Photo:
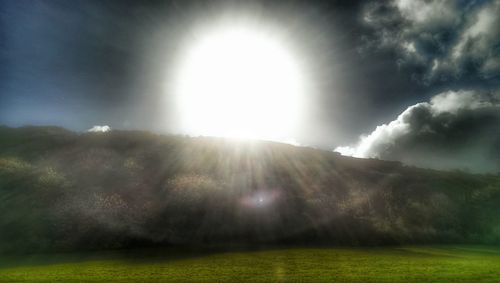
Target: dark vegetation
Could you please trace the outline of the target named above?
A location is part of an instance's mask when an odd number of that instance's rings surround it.
[[[460,172],[444,172],[408,167],[396,162],[348,158],[330,152],[269,142],[247,142],[210,138],[196,138],[157,135],[145,132],[125,131],[80,134],[54,127],[30,127],[16,128],[0,127],[0,252],[29,252],[118,248],[147,245],[277,244],[275,243],[355,245],[454,243],[500,244],[500,175],[477,175]]]

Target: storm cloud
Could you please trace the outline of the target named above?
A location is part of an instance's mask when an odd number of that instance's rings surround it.
[[[500,0],[489,1],[417,0],[395,0],[383,2],[372,2],[365,6],[362,17],[365,24],[374,31],[371,35],[364,38],[365,45],[360,50],[387,49],[395,51],[398,55],[398,65],[403,68],[410,68],[413,78],[425,84],[432,84],[437,82],[499,79],[500,73],[500,12]]]
[[[500,93],[469,90],[443,92],[433,97],[429,102],[418,103],[409,107],[394,120],[389,123],[378,126],[374,131],[367,135],[361,136],[360,140],[353,146],[336,147],[335,151],[352,156],[366,158],[377,158],[389,160],[397,160],[407,164],[438,169],[461,169],[476,172],[498,172],[500,168]]]

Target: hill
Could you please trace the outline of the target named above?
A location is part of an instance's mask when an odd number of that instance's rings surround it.
[[[352,158],[325,151],[270,142],[233,141],[219,138],[196,138],[176,136],[163,136],[139,131],[113,131],[105,133],[77,133],[54,127],[28,127],[18,128],[0,127],[0,252],[27,252],[117,248],[141,245],[300,244],[367,245],[433,243],[500,243],[500,176],[469,174],[462,172],[446,172],[408,167],[396,162]]]

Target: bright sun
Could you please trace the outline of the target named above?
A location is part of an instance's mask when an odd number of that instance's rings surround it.
[[[293,138],[301,116],[304,92],[303,79],[298,66],[291,53],[272,36],[266,33],[250,29],[233,27],[206,33],[201,37],[196,39],[181,63],[175,90],[181,126],[188,134],[285,141]]]

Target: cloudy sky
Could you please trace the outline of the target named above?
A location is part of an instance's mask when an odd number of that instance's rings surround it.
[[[500,1],[467,0],[317,1],[121,1],[5,0],[0,2],[0,123],[11,126],[34,125],[57,125],[80,131],[99,125],[108,125],[115,129],[142,129],[165,133],[176,132],[175,121],[169,113],[169,93],[164,89],[176,67],[175,63],[197,28],[225,17],[250,18],[262,28],[272,27],[286,37],[287,44],[298,50],[301,64],[306,66],[312,90],[308,97],[311,110],[306,118],[307,123],[298,136],[289,137],[298,143],[355,156],[397,160],[413,165],[444,169],[462,169],[477,172],[500,172]]]

